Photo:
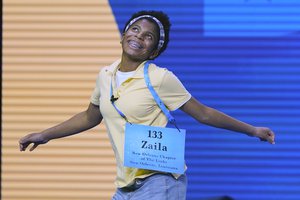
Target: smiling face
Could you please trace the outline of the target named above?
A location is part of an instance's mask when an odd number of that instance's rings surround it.
[[[123,51],[123,56],[124,56],[134,61],[144,61],[146,60],[155,58],[158,52],[157,47],[159,36],[158,28],[156,24],[146,19],[141,19],[136,22],[130,26],[128,30],[123,34],[122,41],[121,40]]]

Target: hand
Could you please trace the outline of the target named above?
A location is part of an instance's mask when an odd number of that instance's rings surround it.
[[[19,145],[20,151],[25,151],[28,146],[32,143],[33,143],[33,145],[30,149],[30,151],[33,151],[38,145],[47,143],[48,141],[49,140],[45,139],[41,133],[34,133],[27,135],[20,139],[19,141]]]
[[[268,129],[270,128],[262,127],[255,127],[255,133],[253,135],[254,137],[258,137],[261,141],[266,141],[270,143],[271,144],[275,144],[275,135],[272,130]]]

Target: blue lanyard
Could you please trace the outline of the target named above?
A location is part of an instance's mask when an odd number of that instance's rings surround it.
[[[111,81],[110,93],[111,99],[110,100],[112,104],[116,110],[121,116],[122,117],[128,122],[130,123],[127,119],[125,115],[122,111],[118,109],[114,102],[119,98],[115,98],[112,91],[113,91],[112,83],[112,79]]]
[[[162,111],[165,114],[168,119],[169,123],[173,124],[179,131],[180,133],[180,129],[177,126],[175,120],[175,119],[171,114],[169,110],[167,109],[165,105],[160,98],[154,89],[150,81],[148,70],[149,66],[149,64],[150,63],[146,62],[144,68],[144,77],[146,85],[147,86],[155,101]],[[124,113],[116,107],[115,103],[114,102],[118,99],[114,97],[113,93],[112,80],[111,82],[111,91],[110,89],[111,102],[114,107],[119,114],[128,122],[130,123],[127,119]]]

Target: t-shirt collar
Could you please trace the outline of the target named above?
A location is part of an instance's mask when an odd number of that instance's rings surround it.
[[[135,73],[132,78],[143,78],[144,76],[143,72],[144,66],[144,64],[148,61],[145,61],[141,63],[137,68],[135,72]],[[113,74],[114,76],[119,68],[119,65],[121,61],[121,59],[119,59],[116,61],[108,67],[108,71],[111,72],[112,76]]]

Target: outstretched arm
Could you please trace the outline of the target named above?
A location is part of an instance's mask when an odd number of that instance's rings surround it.
[[[194,118],[198,121],[204,124],[233,131],[238,132],[244,133],[250,136],[258,137],[263,141],[267,141],[272,144],[275,144],[275,135],[269,128],[263,127],[255,127],[246,123],[242,122],[231,117],[223,113],[212,108],[206,106],[202,104],[192,97],[191,99],[184,104],[181,108],[184,112],[188,114]]]
[[[34,133],[27,135],[20,139],[19,143],[20,149],[20,151],[25,151],[28,146],[32,143],[34,144],[30,149],[30,151],[34,150],[38,145],[47,143],[49,140],[65,137],[79,133],[89,129],[99,124],[102,120],[102,116],[99,109],[99,106],[93,105],[95,104],[90,103],[87,110],[82,112],[75,115],[71,118],[53,127],[47,129],[39,133]]]

